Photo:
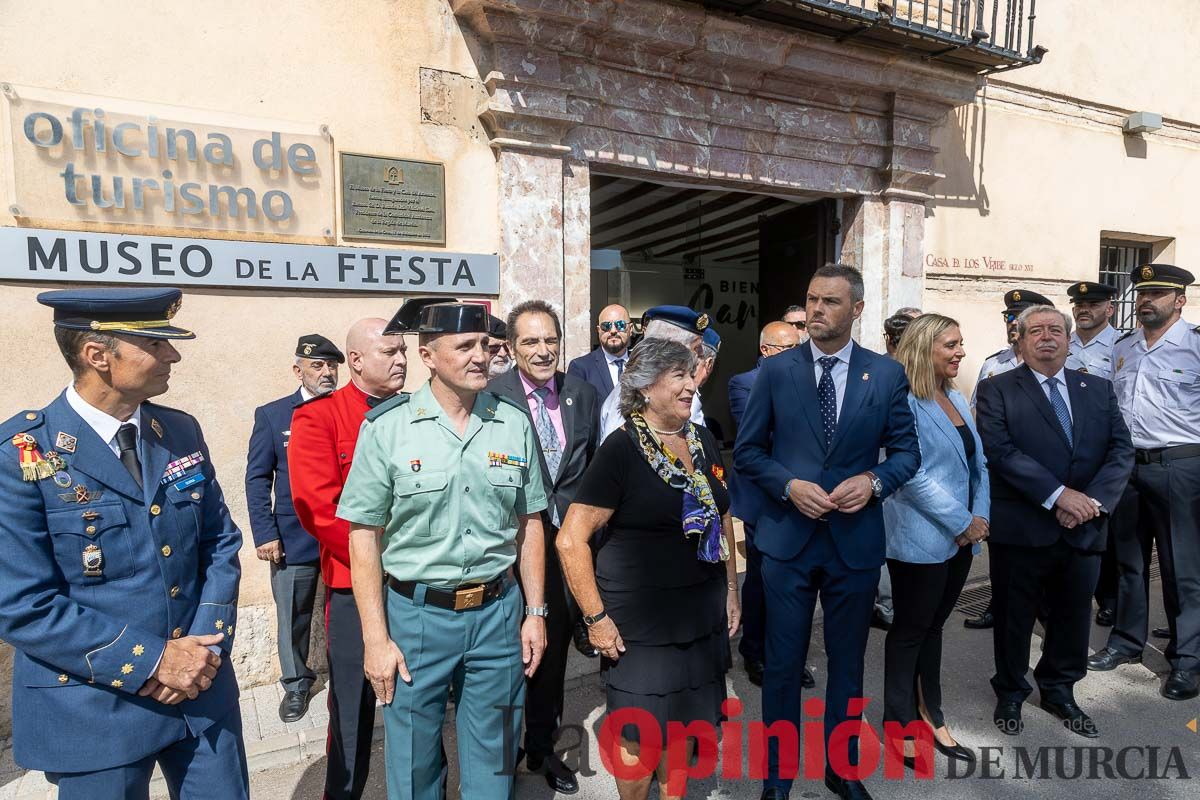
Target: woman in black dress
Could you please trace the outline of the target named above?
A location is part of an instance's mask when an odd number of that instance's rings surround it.
[[[732,665],[728,638],[736,632],[740,618],[729,499],[718,444],[710,432],[689,422],[694,387],[695,356],[685,345],[662,339],[647,339],[634,350],[620,381],[620,404],[626,424],[608,437],[598,450],[555,541],[569,586],[589,624],[589,639],[601,653],[608,711],[634,707],[650,713],[659,725],[665,753],[656,770],[662,797],[667,798],[666,742],[668,722],[718,724],[726,695],[725,674]],[[637,763],[639,751],[637,726],[625,725],[615,757],[627,765]],[[621,800],[641,800],[648,795],[652,775],[638,781],[616,780]],[[607,525],[593,568],[589,539]]]

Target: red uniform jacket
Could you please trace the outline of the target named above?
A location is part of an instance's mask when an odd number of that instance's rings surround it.
[[[293,413],[288,450],[288,462],[293,503],[301,525],[319,541],[321,573],[328,588],[351,589],[349,546],[349,523],[336,517],[336,510],[353,458],[360,427],[368,410],[367,395],[351,381],[341,389],[298,406]]]

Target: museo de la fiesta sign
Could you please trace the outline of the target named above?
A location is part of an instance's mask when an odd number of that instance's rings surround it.
[[[255,234],[262,238],[325,241],[332,239],[334,215],[332,141],[322,127],[253,120],[235,115],[3,85],[6,139],[11,158],[10,214],[43,225],[78,223],[125,224],[160,233],[167,229]]]

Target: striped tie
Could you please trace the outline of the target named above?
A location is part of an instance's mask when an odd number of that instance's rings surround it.
[[[1045,381],[1051,405],[1069,443],[1073,448],[1073,438],[1071,418],[1064,399],[1057,387],[1059,381],[1052,377]]]

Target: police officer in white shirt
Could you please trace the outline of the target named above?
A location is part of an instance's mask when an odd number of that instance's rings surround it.
[[[1141,662],[1147,634],[1150,551],[1152,544],[1157,546],[1170,638],[1165,654],[1172,670],[1161,691],[1167,699],[1184,700],[1200,695],[1200,496],[1200,330],[1180,318],[1186,301],[1185,288],[1196,280],[1190,272],[1172,265],[1150,264],[1135,268],[1131,274],[1136,294],[1136,312],[1142,328],[1118,340],[1114,348],[1114,387],[1135,447],[1135,467],[1122,503],[1123,517],[1116,527],[1119,588],[1116,620],[1106,647],[1088,660],[1089,670],[1107,671],[1121,664]]]
[[[1119,335],[1110,323],[1115,310],[1113,300],[1117,293],[1116,287],[1097,282],[1083,281],[1071,285],[1067,290],[1075,323],[1075,330],[1069,338],[1069,354],[1066,364],[1067,368],[1111,378],[1112,368],[1112,349]]]

